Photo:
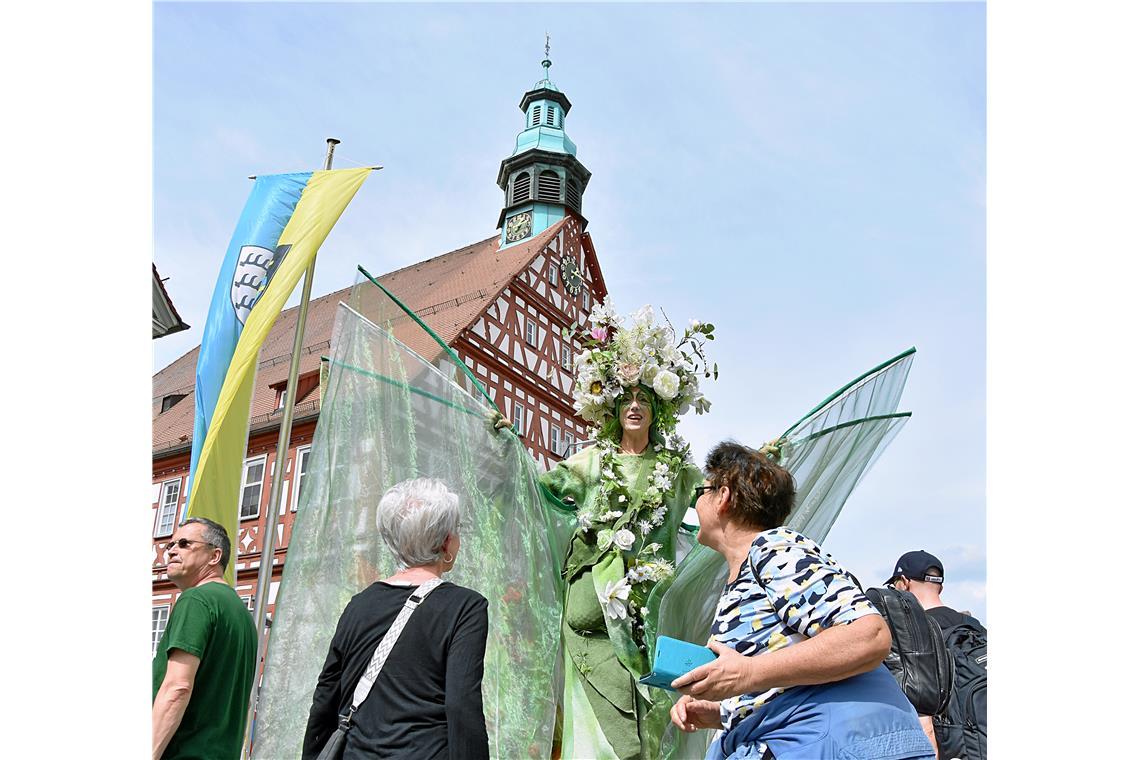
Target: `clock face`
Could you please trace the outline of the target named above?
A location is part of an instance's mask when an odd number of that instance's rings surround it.
[[[531,233],[531,213],[528,211],[513,216],[508,219],[506,225],[506,238],[507,242],[514,242],[525,238]]]
[[[567,291],[573,296],[577,296],[581,291],[583,284],[583,278],[575,258],[568,255],[562,258],[560,268],[562,279]]]

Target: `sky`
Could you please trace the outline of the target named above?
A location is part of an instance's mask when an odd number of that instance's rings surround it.
[[[251,185],[247,175],[321,168],[327,136],[339,138],[334,166],[384,165],[367,181],[320,250],[313,295],[352,285],[358,263],[377,275],[491,236],[504,198],[494,179],[524,123],[518,100],[542,75],[544,33],[550,33],[551,79],[573,102],[565,127],[591,177],[582,206],[609,290],[622,313],[651,303],[677,321],[700,318],[717,326],[712,352],[721,377],[705,389],[713,411],[680,424],[699,462],[715,442],[730,437],[756,446],[778,435],[836,388],[913,345],[917,354],[901,406],[914,416],[851,497],[823,546],[867,585],[881,584],[902,552],[923,547],[946,564],[945,603],[986,619],[986,8],[981,4],[480,5],[159,3],[153,6],[153,147],[154,259],[180,314],[192,329],[153,342],[156,372],[198,344],[222,256]]]

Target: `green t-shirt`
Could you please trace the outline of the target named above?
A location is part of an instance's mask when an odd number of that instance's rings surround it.
[[[240,757],[257,649],[257,639],[251,614],[232,587],[225,583],[211,582],[184,591],[176,602],[152,663],[153,682],[152,703],[165,677],[169,650],[179,649],[197,656],[200,661],[187,709],[163,756],[164,760],[183,758],[229,760]]]

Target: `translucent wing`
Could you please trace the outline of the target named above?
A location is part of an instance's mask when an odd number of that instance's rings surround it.
[[[784,434],[781,463],[794,474],[797,484],[797,503],[787,525],[822,544],[853,489],[909,418],[910,412],[898,413],[897,409],[916,350],[912,348],[865,373],[830,396]]]
[[[372,283],[356,287],[352,305],[369,311],[369,319],[342,303],[337,314],[321,413],[314,437],[307,483],[292,534],[268,649],[253,751],[255,759],[299,756],[313,690],[339,616],[348,600],[367,585],[396,571],[395,564],[380,539],[375,522],[376,507],[384,490],[403,479],[426,476],[441,478],[459,495],[463,513],[461,554],[447,579],[478,591],[488,599],[489,630],[483,692],[492,756],[507,758],[549,757],[561,676],[559,669],[560,579],[550,537],[567,531],[541,502],[532,460],[511,431],[494,431],[489,421],[495,407],[488,400],[451,380],[460,373],[448,349],[422,342],[426,328],[393,306]],[[431,362],[407,345],[418,341]]]

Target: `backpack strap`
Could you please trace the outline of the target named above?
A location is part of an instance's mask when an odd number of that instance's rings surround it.
[[[439,578],[434,578],[422,584],[411,594],[389,629],[377,647],[364,673],[355,688],[352,705],[349,712],[349,720],[369,694],[375,681],[412,614],[430,593],[444,581]]]

